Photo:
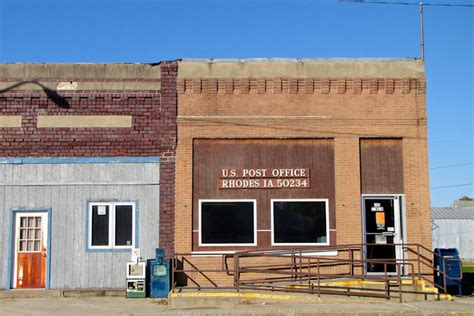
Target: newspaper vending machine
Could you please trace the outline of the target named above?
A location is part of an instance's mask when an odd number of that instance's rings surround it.
[[[129,298],[146,298],[146,262],[141,260],[140,253],[140,249],[132,249],[132,258],[130,262],[127,262],[127,267],[126,284],[127,282],[126,297]]]

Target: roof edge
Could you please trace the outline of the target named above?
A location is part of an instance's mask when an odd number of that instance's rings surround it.
[[[178,72],[178,78],[260,78],[271,77],[276,78],[280,77],[297,78],[341,78],[345,77],[350,78],[425,78],[425,65],[422,60],[411,58],[330,58],[326,59],[298,58],[255,58],[251,59],[184,59],[179,63]]]
[[[283,58],[275,57],[273,58],[232,58],[228,59],[224,58],[184,58],[178,61],[182,62],[194,62],[215,63],[238,62],[301,62],[386,62],[409,61],[422,61],[418,58],[409,58],[411,57],[403,58],[392,57],[384,58],[386,57],[376,58],[350,58],[346,57],[324,58]]]
[[[32,79],[47,79],[51,78],[58,79],[91,79],[95,80],[99,79],[160,79],[161,75],[161,70],[159,64],[131,63],[114,63],[108,64],[100,63],[96,64],[82,63],[56,63],[52,64],[46,63],[10,63],[8,64],[0,64],[0,79],[21,79],[25,80]]]

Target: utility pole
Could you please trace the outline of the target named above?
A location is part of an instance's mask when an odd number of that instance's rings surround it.
[[[420,42],[421,56],[421,60],[424,61],[424,30],[423,11],[423,5],[422,0],[420,0],[419,3],[420,24]]]
[[[388,1],[370,0],[338,0],[338,2],[350,3],[369,4],[395,5],[419,5],[420,25],[420,42],[421,60],[424,61],[425,59],[424,34],[424,25],[423,10],[423,6],[428,6],[451,7],[466,7],[470,8],[474,7],[474,4],[461,4],[439,3],[425,3],[421,0],[419,0],[419,3],[411,2]]]

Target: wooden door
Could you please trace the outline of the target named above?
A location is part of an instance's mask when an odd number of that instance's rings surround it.
[[[47,214],[37,213],[17,213],[16,220],[16,272],[15,280],[16,288],[45,288],[46,282],[46,261],[47,251],[46,247],[47,229]]]

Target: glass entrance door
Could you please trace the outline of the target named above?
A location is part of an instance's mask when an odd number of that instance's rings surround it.
[[[365,259],[375,261],[366,263],[366,273],[385,273],[396,273],[396,268],[395,260],[403,258],[402,246],[395,246],[402,243],[402,233],[401,208],[400,206],[401,196],[363,196],[364,220],[364,239],[366,244],[365,251]],[[376,260],[390,263],[385,266],[383,263],[377,263]]]

